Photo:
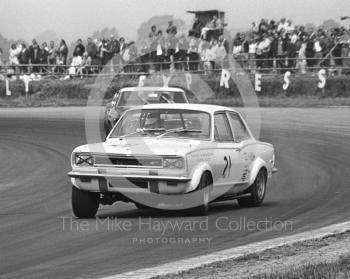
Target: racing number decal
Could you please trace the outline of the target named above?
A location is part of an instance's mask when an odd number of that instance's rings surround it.
[[[232,166],[231,161],[231,156],[224,156],[224,160],[226,163],[225,167],[224,168],[222,176],[225,178],[225,177],[230,176],[231,166]],[[228,169],[228,173],[226,173],[227,171]]]

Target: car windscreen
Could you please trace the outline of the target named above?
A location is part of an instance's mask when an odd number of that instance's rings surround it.
[[[210,113],[195,110],[175,109],[140,109],[138,110],[132,110],[126,113],[118,123],[109,138],[138,137],[147,136],[170,137],[192,138],[201,139],[210,139]]]
[[[147,104],[160,103],[185,103],[187,102],[185,98],[184,93],[180,91],[146,91],[140,90],[136,91],[122,91],[117,106],[135,106]]]

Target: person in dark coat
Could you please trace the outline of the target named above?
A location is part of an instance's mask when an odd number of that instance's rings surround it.
[[[80,56],[82,57],[85,51],[85,48],[83,44],[82,45],[82,40],[80,39],[77,40],[77,46],[76,44],[75,48],[73,52],[73,56],[75,57],[76,56]]]
[[[37,73],[40,71],[40,67],[36,65],[40,64],[40,48],[36,40],[34,39],[32,40],[32,44],[29,48],[28,55],[29,53],[29,64],[33,65],[32,66],[32,72]]]
[[[39,58],[41,66],[41,72],[43,73],[47,73],[48,71],[48,66],[47,68],[48,62],[48,49],[47,44],[45,41],[42,45],[40,52]]]
[[[21,73],[26,73],[28,72],[29,56],[29,51],[25,44],[22,44],[22,49],[18,56],[18,59],[21,66],[20,69]]]
[[[60,45],[58,49],[58,66],[59,64],[58,71],[63,73],[67,65],[68,49],[67,45],[66,44],[65,40],[62,39],[60,43]]]
[[[91,59],[95,59],[97,55],[98,51],[98,47],[97,46],[93,41],[91,38],[88,38],[87,40],[86,51],[91,58]]]

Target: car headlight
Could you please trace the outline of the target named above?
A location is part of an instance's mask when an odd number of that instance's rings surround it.
[[[92,155],[90,154],[83,154],[75,153],[73,157],[73,163],[78,166],[93,166],[94,162],[94,159]]]
[[[176,169],[180,169],[184,168],[184,158],[180,157],[172,158],[174,157],[167,157],[163,159],[163,168]]]

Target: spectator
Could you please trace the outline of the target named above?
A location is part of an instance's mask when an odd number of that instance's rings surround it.
[[[58,70],[61,74],[64,71],[66,66],[67,66],[68,48],[66,44],[65,40],[62,39],[60,42],[60,44],[58,50],[58,63],[57,63],[59,66]]]
[[[97,55],[97,51],[98,52],[96,43],[92,41],[93,40],[89,37],[87,40],[86,51],[88,53],[88,57],[92,58],[90,59],[95,59]]]
[[[125,50],[124,49],[123,58],[124,62],[127,64],[124,68],[125,72],[129,72],[132,73],[136,71],[136,67],[134,67],[134,64],[136,60],[137,56],[137,49],[134,42],[130,42]]]
[[[58,56],[57,58],[58,52],[58,50],[56,49],[54,41],[50,41],[50,45],[49,45],[47,53],[48,57],[48,63],[50,68],[49,69],[51,73],[53,73],[55,72]]]
[[[255,35],[257,35],[259,33],[259,29],[255,22],[252,22],[251,29],[250,31]]]
[[[289,34],[287,34],[288,39],[287,48],[287,67],[290,68],[294,68],[295,66],[295,60],[297,56],[297,49],[296,40],[293,40],[291,35]]]
[[[169,21],[168,24],[168,28],[166,30],[166,34],[167,32],[168,36],[175,36],[177,33],[177,27],[173,25],[173,21]]]
[[[287,22],[287,25],[285,27],[285,31],[288,33],[292,33],[295,29],[293,23],[291,19],[290,18]]]
[[[218,18],[215,14],[210,22],[209,22],[207,27],[210,28],[217,28],[217,20]]]
[[[302,38],[302,42],[299,49],[298,54],[298,58],[296,68],[298,68],[299,69],[301,74],[305,74],[306,72],[306,67],[307,63],[306,61],[306,57],[307,41],[308,39],[306,35],[303,35]]]
[[[196,38],[191,38],[189,45],[188,53],[189,65],[189,70],[192,71],[197,71],[198,69],[198,62],[199,58],[198,49],[198,42]]]
[[[143,44],[140,50],[140,58],[141,68],[140,70],[147,73],[149,70],[149,62],[148,64],[150,57],[150,51],[147,42],[143,42]]]
[[[228,52],[229,54],[229,42],[225,39],[223,35],[220,35],[218,40],[221,47],[222,46],[223,46],[227,54]]]
[[[113,34],[111,36],[110,34],[110,39],[109,43],[108,48],[110,55],[111,62],[113,69],[115,65],[119,66],[120,64],[120,45],[119,41],[115,38]],[[117,71],[117,67],[115,70]]]
[[[315,53],[314,42],[312,38],[313,37],[306,36],[306,47],[305,51],[306,59],[306,64],[308,68],[314,67],[315,65],[315,58],[314,60]]]
[[[277,33],[278,31],[281,35],[282,34],[286,31],[288,24],[289,23],[287,23],[285,18],[282,18],[279,23],[277,27]]]
[[[121,57],[120,62],[122,65],[124,62],[123,58],[124,54],[124,53],[127,47],[127,45],[125,41],[125,38],[121,37],[119,40],[120,56]]]
[[[77,40],[77,44],[74,49],[73,53],[73,57],[80,56],[82,57],[85,51],[85,48],[83,44],[82,45],[82,41],[83,40],[79,39]]]
[[[258,41],[256,35],[252,35],[252,37],[250,41],[249,42],[248,59],[248,67],[251,71],[255,71],[256,67],[256,52],[258,44]]]
[[[102,39],[102,41],[99,45],[99,56],[101,60],[101,63],[103,66],[106,65],[110,57],[110,53],[108,45],[108,41],[106,39]]]
[[[151,59],[154,60],[156,59],[157,46],[157,42],[158,36],[157,27],[154,25],[152,25],[151,28],[151,32],[149,33],[150,47]]]
[[[5,64],[3,60],[3,51],[0,47],[0,74],[2,72],[2,68],[3,68]]]
[[[119,53],[120,51],[120,45],[119,41],[115,38],[113,34],[111,36],[110,34],[109,49],[111,56],[113,56]]]
[[[179,39],[176,44],[175,52],[174,56],[175,64],[175,69],[181,70],[185,70],[187,69],[186,64],[187,55],[188,47],[189,49],[188,43],[185,37],[185,35],[181,35]]]
[[[77,75],[80,75],[82,77],[92,73],[91,69],[92,61],[91,57],[88,54],[88,52],[84,52],[83,55],[81,63],[77,70]]]
[[[47,43],[45,42],[43,42],[42,45],[40,52],[39,59],[41,66],[41,73],[47,73],[48,69],[46,65],[48,64],[48,50]]]
[[[215,63],[217,63],[221,68],[225,68],[223,67],[227,66],[229,65],[225,63],[227,55],[226,46],[225,48],[224,42],[225,42],[223,37],[222,34],[219,38],[219,40],[215,45],[214,49],[215,59]]]
[[[233,46],[232,51],[233,57],[234,59],[238,59],[240,58],[240,54],[242,51],[242,47],[241,34],[242,33],[238,32],[235,37],[233,41]]]
[[[40,67],[38,66],[36,66],[40,64],[40,48],[36,40],[34,39],[32,40],[32,44],[29,48],[28,55],[29,53],[29,62],[32,66],[32,72],[37,73],[40,71]]]
[[[268,29],[268,25],[266,21],[264,20],[266,19],[261,19],[261,20],[259,24],[258,31],[259,29],[259,34],[262,34],[267,33]]]
[[[277,31],[274,31],[271,35],[270,37],[271,41],[270,49],[268,53],[267,54],[269,60],[268,61],[268,67],[272,67],[275,69],[277,65],[275,57],[276,59],[278,52],[278,35]]]
[[[193,36],[197,38],[199,38],[201,34],[202,30],[202,29],[204,26],[202,22],[201,22],[197,16],[194,19],[192,26],[192,28],[189,32],[189,36]]]
[[[262,69],[267,67],[268,66],[266,60],[268,57],[268,55],[267,55],[270,50],[271,44],[271,39],[270,39],[268,34],[266,33],[263,34],[263,38],[259,43],[257,49],[256,58],[257,56],[257,68],[261,68]]]
[[[318,68],[322,62],[322,57],[323,57],[322,53],[323,47],[322,40],[322,36],[320,33],[316,38],[314,42],[314,47],[315,54],[314,56],[315,60],[315,64]]]
[[[207,44],[203,47],[202,56],[203,64],[204,74],[208,75],[212,73],[212,71],[214,68],[214,62],[216,59],[216,48],[215,44],[211,43]]]
[[[78,68],[79,70],[82,66],[82,62],[83,60],[82,56],[73,56],[72,61],[68,70],[69,76],[72,78],[74,75],[78,74]]]
[[[20,68],[20,72],[23,73],[28,73],[29,55],[28,50],[25,44],[22,44],[22,48],[21,51],[18,56],[19,62],[21,66]]]
[[[162,70],[164,69],[163,65],[165,54],[165,42],[163,34],[161,30],[159,30],[158,33],[156,43],[157,44],[156,51],[156,69],[158,70]]]
[[[9,53],[9,65],[12,66],[16,73],[18,72],[19,64],[18,56],[19,54],[19,49],[18,49],[16,44],[12,44]]]

